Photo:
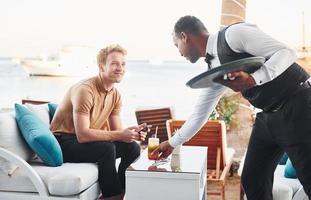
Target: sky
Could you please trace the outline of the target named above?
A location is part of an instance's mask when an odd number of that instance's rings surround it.
[[[163,59],[176,60],[181,59],[178,51],[172,42],[171,35],[174,24],[182,15],[194,15],[203,21],[210,33],[215,33],[220,27],[221,0],[148,0],[28,0],[2,0],[0,10],[0,57],[16,56],[21,57],[54,53],[64,45],[86,45],[101,48],[109,44],[118,43],[127,48],[129,59]],[[295,48],[302,44],[302,11],[307,8],[307,0],[247,0],[246,21],[257,24],[263,30],[277,39]],[[306,44],[310,46],[311,24],[311,13],[305,12]]]

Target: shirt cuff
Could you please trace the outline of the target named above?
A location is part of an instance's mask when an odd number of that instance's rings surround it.
[[[177,132],[175,135],[168,140],[168,142],[171,146],[175,148],[176,147],[179,145],[180,145],[184,142],[183,141],[179,136]]]
[[[270,77],[269,79],[270,75],[266,72],[266,68],[267,67],[263,66],[261,68],[256,71],[252,74],[251,75],[254,79],[256,83],[256,85],[261,85],[272,80]]]

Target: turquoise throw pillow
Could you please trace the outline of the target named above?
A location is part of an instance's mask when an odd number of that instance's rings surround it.
[[[287,178],[297,178],[296,171],[293,165],[292,164],[291,160],[289,159],[288,159],[285,166],[284,176]]]
[[[41,159],[46,165],[51,166],[58,166],[62,165],[63,161],[63,157],[62,152],[60,146],[58,142],[52,133],[44,122],[40,120],[37,116],[25,107],[15,103],[16,120],[19,128],[23,136],[28,144],[32,149]]]
[[[54,116],[56,110],[58,106],[58,104],[52,103],[48,103],[49,112],[50,122],[51,122]]]
[[[280,165],[285,165],[288,159],[288,155],[285,153],[284,153],[279,162]]]

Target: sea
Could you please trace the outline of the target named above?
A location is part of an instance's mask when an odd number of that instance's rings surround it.
[[[121,117],[124,127],[136,125],[135,110],[140,109],[167,107],[171,108],[176,119],[185,119],[190,115],[201,89],[192,89],[186,86],[186,82],[193,77],[206,70],[206,65],[203,61],[193,64],[186,61],[165,61],[158,63],[153,63],[146,60],[129,60],[127,62],[125,75],[121,83],[116,84],[116,88],[120,91],[123,103]],[[69,87],[79,81],[89,77],[59,77],[37,76],[29,76],[24,70],[21,65],[17,64],[12,58],[0,58],[0,112],[13,110],[15,103],[20,103],[22,99],[28,99],[50,101],[57,103],[61,101],[65,93]]]

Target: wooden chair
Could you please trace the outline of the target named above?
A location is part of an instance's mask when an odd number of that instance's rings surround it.
[[[208,155],[207,168],[208,174],[207,180],[215,183],[221,188],[214,191],[213,189],[212,191],[208,189],[207,194],[210,195],[220,195],[223,200],[225,199],[225,184],[227,175],[230,170],[232,163],[235,150],[231,148],[227,148],[226,133],[226,129],[224,121],[216,120],[208,121],[198,132],[195,136],[183,145],[198,146],[208,146]],[[185,121],[183,120],[168,120],[166,124],[167,126],[168,137],[170,138],[174,133],[177,130],[181,128]]]
[[[158,126],[158,131],[156,136],[160,138],[160,142],[164,141],[168,139],[167,135],[168,137],[166,126],[166,121],[173,118],[172,110],[168,107],[164,108],[148,109],[144,109],[136,110],[135,113],[137,121],[138,124],[145,123],[149,124],[147,125],[152,125],[151,129],[150,134],[147,135],[146,140],[141,144],[147,144],[148,138],[154,134],[157,126]]]

